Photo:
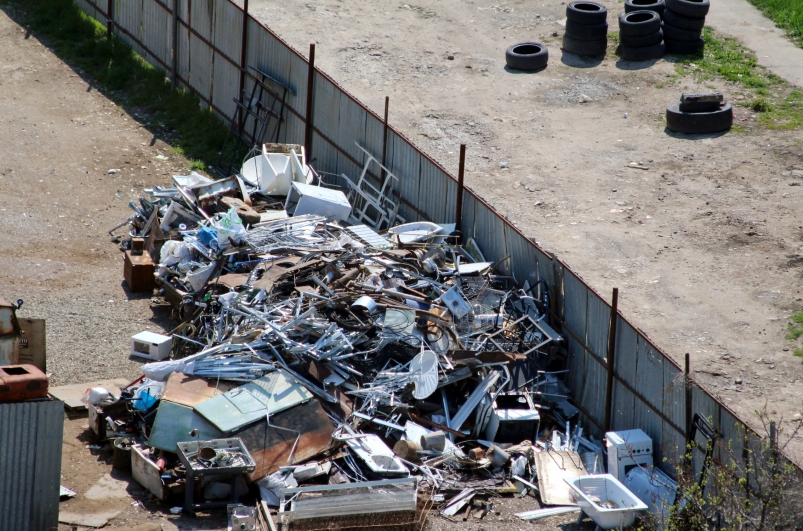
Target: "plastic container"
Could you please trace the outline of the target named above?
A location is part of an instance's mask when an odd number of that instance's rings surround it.
[[[649,508],[612,475],[608,474],[563,478],[576,495],[578,507],[602,529],[612,529],[629,527],[633,524],[637,513]],[[609,502],[615,507],[607,507]]]

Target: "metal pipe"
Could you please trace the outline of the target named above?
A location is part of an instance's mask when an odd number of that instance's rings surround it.
[[[607,432],[611,430],[613,386],[614,382],[615,353],[616,343],[616,334],[618,311],[618,288],[614,287],[613,290],[611,307],[606,365],[607,367],[607,379],[605,405],[604,431]]]
[[[306,161],[312,160],[312,155],[311,148],[313,132],[313,121],[312,117],[314,100],[313,96],[315,64],[315,43],[310,43],[308,76],[307,87],[307,95],[305,121],[305,144],[304,142]]]
[[[465,160],[466,144],[460,144],[459,166],[457,186],[456,211],[455,216],[456,231],[462,232],[462,212],[464,188],[464,180]]]
[[[687,449],[692,442],[691,438],[693,418],[692,411],[692,393],[690,383],[690,354],[685,352],[684,384],[685,416],[685,429],[686,443]]]

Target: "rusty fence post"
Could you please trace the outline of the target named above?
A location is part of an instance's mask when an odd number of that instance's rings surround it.
[[[244,0],[243,11],[242,36],[241,45],[240,70],[239,87],[239,96],[244,102],[245,98],[244,95],[246,74],[248,29],[249,9],[249,0]],[[246,118],[244,109],[240,109],[238,127],[240,135],[242,135]],[[256,139],[251,140],[256,141]]]
[[[460,144],[459,167],[458,173],[457,192],[455,218],[455,223],[456,225],[455,230],[462,233],[462,212],[464,188],[465,156],[466,148],[466,144]]]
[[[172,53],[171,76],[171,89],[174,90],[177,88],[178,54],[178,30],[179,26],[178,21],[178,12],[180,5],[180,0],[173,0],[172,25]]]
[[[382,166],[386,167],[387,146],[388,134],[388,126],[389,104],[389,96],[386,96],[385,99],[384,116],[383,127],[383,137],[382,160]],[[381,179],[381,185],[384,186],[386,178],[386,171],[382,168]]]
[[[113,10],[114,0],[107,0],[107,11],[106,15],[107,17],[107,38],[111,38],[112,34],[113,26]]]
[[[607,369],[607,379],[605,403],[604,431],[607,432],[611,431],[611,425],[613,409],[613,405],[612,401],[613,395],[616,337],[618,310],[618,288],[613,288],[609,328],[606,365]]]
[[[314,64],[315,58],[315,44],[311,42],[309,54],[309,63],[307,89],[307,96],[305,120],[305,141],[304,143],[306,159],[309,163],[312,159],[311,149],[313,133],[313,104],[314,100],[313,93],[314,76],[315,68]]]

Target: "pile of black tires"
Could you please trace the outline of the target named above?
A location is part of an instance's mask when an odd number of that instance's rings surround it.
[[[710,0],[665,0],[666,6],[663,17],[663,27],[664,39],[667,53],[682,54],[693,54],[703,49],[704,45],[701,34],[705,22],[705,18],[710,8]]]
[[[563,37],[562,49],[567,52],[582,56],[596,56],[605,54],[607,47],[607,34],[608,28],[606,7],[598,3],[587,1],[575,1],[568,4],[566,11],[567,19],[565,33]]]
[[[663,33],[661,29],[661,18],[664,12],[665,4],[664,0],[626,0],[623,13],[619,17],[619,23],[622,59],[633,61],[641,61],[659,58],[665,53],[665,47],[663,41]]]

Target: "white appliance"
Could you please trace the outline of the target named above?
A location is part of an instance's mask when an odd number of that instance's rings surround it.
[[[157,361],[162,360],[170,356],[172,346],[172,336],[166,336],[147,331],[143,331],[131,337],[131,355]]]
[[[623,480],[628,471],[635,466],[640,465],[651,469],[653,465],[653,444],[651,439],[646,433],[639,429],[613,432],[609,432],[605,434],[608,457],[608,473],[612,475],[619,480]]]

